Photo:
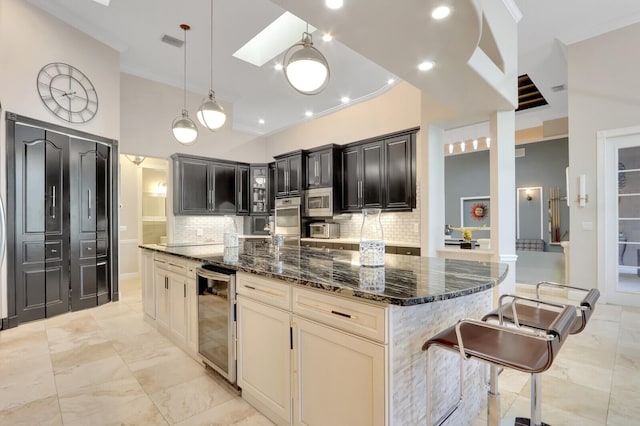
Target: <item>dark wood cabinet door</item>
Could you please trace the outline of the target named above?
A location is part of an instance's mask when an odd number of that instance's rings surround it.
[[[318,169],[319,152],[313,152],[305,155],[306,160],[306,188],[313,188],[318,186],[320,182],[320,175]]]
[[[275,162],[275,197],[286,196],[289,194],[287,178],[288,178],[289,167],[288,165],[289,163],[287,158],[283,158],[285,159],[280,159]]]
[[[318,186],[323,187],[331,187],[333,183],[333,152],[329,150],[318,152],[318,162],[317,160],[318,168]]]
[[[175,214],[208,214],[212,208],[211,177],[210,162],[193,159],[179,159],[177,162],[176,194],[178,198],[178,206],[174,206]]]
[[[411,142],[410,135],[404,135],[392,139],[388,139],[384,141],[386,170],[385,177],[385,190],[386,204],[385,208],[388,210],[403,210],[410,209],[412,201],[411,170]]]
[[[288,195],[293,196],[300,195],[302,191],[303,186],[302,165],[302,159],[301,155],[297,155],[289,157],[288,161],[289,165],[289,173],[288,182],[289,186],[288,191]]]
[[[213,212],[219,214],[236,214],[236,166],[234,165],[219,163],[213,163],[213,195],[214,199]]]
[[[260,166],[255,166],[251,165],[251,174],[249,186],[249,194],[250,214],[266,215],[268,213],[269,205],[269,175],[270,171],[268,165]]]
[[[268,194],[268,204],[269,202],[268,209],[270,214],[274,214],[275,210],[276,185],[276,167],[275,163],[270,163],[268,167],[269,169],[269,176],[268,183],[269,187]]]
[[[240,164],[237,168],[236,178],[237,176],[237,198],[236,213],[240,215],[245,215],[249,214],[250,206],[250,193],[251,195],[250,186],[250,170],[249,166],[240,166]]]
[[[341,192],[341,210],[347,212],[357,211],[361,208],[360,195],[360,175],[361,149],[358,147],[344,148],[341,154],[341,179],[342,183]]]
[[[362,182],[361,186],[362,204],[362,208],[382,208],[384,204],[384,154],[382,142],[377,142],[368,144],[362,146]]]

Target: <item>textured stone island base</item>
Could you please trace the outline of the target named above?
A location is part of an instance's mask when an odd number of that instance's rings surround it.
[[[391,368],[389,381],[390,402],[389,425],[410,425],[426,424],[426,355],[422,350],[422,346],[426,340],[462,318],[480,318],[492,309],[492,289],[482,292],[437,302],[405,307],[391,306],[390,317],[390,364]],[[436,420],[453,404],[458,400],[459,368],[460,358],[458,354],[438,348],[431,348],[431,370],[429,374],[432,385],[432,397],[434,412],[429,413],[432,422]],[[459,408],[447,422],[452,425],[466,424],[479,414],[486,401],[487,365],[474,360],[466,360],[465,367],[464,398]]]

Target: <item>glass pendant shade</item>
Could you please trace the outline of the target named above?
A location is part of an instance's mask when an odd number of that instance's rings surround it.
[[[185,145],[189,145],[195,142],[198,135],[198,131],[196,126],[194,122],[190,119],[186,110],[182,110],[182,115],[173,120],[172,126],[172,130],[174,138],[180,143]]]
[[[226,122],[226,115],[222,106],[217,101],[215,98],[215,93],[211,90],[208,96],[203,101],[197,113],[198,121],[204,126],[210,130],[217,130]]]
[[[326,59],[319,50],[313,47],[312,39],[310,34],[305,32],[301,42],[294,45],[285,53],[284,68],[286,79],[293,88],[302,94],[313,95],[320,93],[327,86],[330,75],[329,67]]]

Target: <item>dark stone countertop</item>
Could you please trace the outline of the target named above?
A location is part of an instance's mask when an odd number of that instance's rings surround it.
[[[219,244],[190,246],[166,246],[153,244],[141,245],[141,248],[178,256],[205,264],[212,264],[263,276],[339,294],[393,305],[408,306],[455,298],[489,289],[500,283],[507,276],[508,264],[413,256],[386,254],[384,267],[360,267],[359,262],[359,252],[291,246],[275,247],[268,243],[246,241],[241,243],[236,253],[223,254],[223,247]],[[228,261],[229,255],[237,261]]]

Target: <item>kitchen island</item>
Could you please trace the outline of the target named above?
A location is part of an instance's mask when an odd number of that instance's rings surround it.
[[[384,268],[359,267],[358,252],[286,246],[278,247],[263,243],[245,242],[236,251],[224,252],[222,246],[200,246],[178,247],[147,245],[142,247],[149,253],[177,256],[196,263],[221,265],[238,271],[238,384],[243,390],[243,397],[278,424],[424,424],[426,420],[426,360],[421,348],[425,340],[463,317],[479,318],[492,308],[492,288],[504,280],[508,267],[502,264],[387,254]],[[434,386],[434,412],[429,414],[432,419],[439,417],[457,398],[459,378],[458,356],[442,351],[435,351],[430,378]],[[484,366],[470,360],[466,364],[465,397],[453,420],[453,424],[464,424],[478,413],[485,401]]]

